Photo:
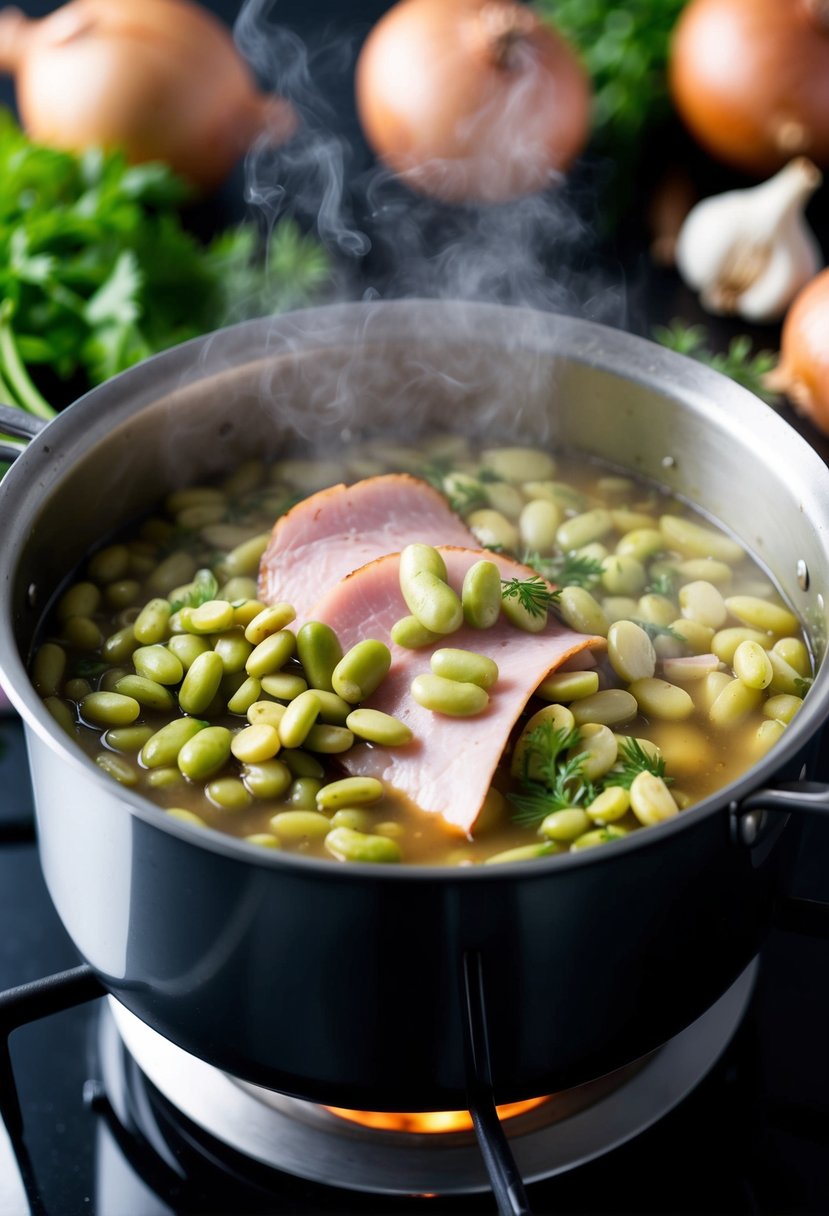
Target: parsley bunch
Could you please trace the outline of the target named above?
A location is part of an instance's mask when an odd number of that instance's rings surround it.
[[[222,233],[206,247],[184,228],[180,208],[186,202],[187,188],[166,166],[158,163],[129,166],[120,154],[92,151],[78,155],[33,144],[20,130],[8,112],[0,111],[0,390],[4,399],[48,418],[54,413],[33,382],[32,371],[42,368],[63,380],[81,375],[92,386],[152,354],[232,320],[264,314],[306,302],[328,277],[328,264],[322,249],[290,223],[278,224],[262,257],[257,229],[250,224]]]
[[[666,119],[670,112],[667,78],[667,68],[670,34],[686,0],[534,0],[536,8],[578,51],[591,79],[594,91],[593,142],[618,163],[629,163],[637,160],[644,132]]]

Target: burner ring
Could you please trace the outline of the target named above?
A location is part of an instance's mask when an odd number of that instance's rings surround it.
[[[488,1191],[489,1183],[473,1132],[425,1134],[372,1129],[347,1121],[320,1106],[246,1083],[209,1065],[169,1042],[110,997],[107,1004],[115,1029],[136,1064],[156,1089],[191,1121],[223,1143],[259,1163],[311,1181],[355,1191],[393,1195],[456,1195]],[[719,1000],[697,1020],[655,1052],[609,1076],[559,1095],[503,1124],[524,1182],[532,1183],[583,1164],[625,1143],[656,1122],[688,1095],[714,1065],[738,1027],[750,999],[758,966],[755,959]]]

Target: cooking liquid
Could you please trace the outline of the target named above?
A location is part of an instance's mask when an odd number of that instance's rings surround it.
[[[179,551],[191,555],[195,568],[210,567],[221,573],[221,562],[233,543],[270,530],[278,516],[299,498],[325,486],[385,471],[407,471],[436,478],[454,468],[467,472],[479,465],[475,455],[454,445],[448,458],[435,443],[432,450],[392,450],[376,445],[347,455],[341,462],[283,461],[268,467],[246,465],[226,481],[226,505],[219,511],[201,513],[212,522],[192,526],[200,517],[192,506],[176,511],[163,510],[114,541],[130,548],[135,594],[125,607],[115,590],[104,588],[102,609],[92,615],[105,639],[135,618],[142,604],[159,593],[145,582],[162,558]],[[696,701],[694,712],[682,721],[650,720],[642,714],[612,728],[617,734],[653,741],[663,754],[673,796],[682,810],[719,790],[746,770],[764,753],[757,732],[769,719],[762,710],[768,695],[739,723],[726,727],[712,725],[697,682],[684,685]],[[509,774],[509,751],[521,727],[519,723],[492,784],[504,796],[483,812],[471,838],[465,838],[436,815],[426,813],[390,792],[367,809],[373,824],[368,830],[396,838],[406,863],[459,865],[478,863],[501,852],[539,840],[536,828],[516,825],[509,797],[518,784]],[[547,483],[568,518],[596,507],[651,516],[654,529],[661,515],[676,514],[710,528],[710,522],[664,491],[569,455],[557,457],[555,480]],[[276,812],[297,808],[288,795],[278,800],[253,798],[248,806],[231,810],[215,805],[206,795],[204,785],[180,777],[168,786],[152,786],[136,756],[125,756],[136,776],[133,787],[163,808],[185,808],[197,814],[209,827],[239,837],[274,833],[269,821]],[[722,595],[753,595],[782,606],[783,600],[766,572],[747,554],[732,566],[732,575]],[[102,677],[100,651],[70,646],[53,611],[41,640],[58,640],[68,653],[67,676],[85,675],[94,690]],[[649,588],[668,590],[665,572],[689,557],[666,549],[646,560]],[[83,722],[73,706],[77,722],[74,733],[80,746],[94,759],[107,747],[103,729]],[[283,849],[330,858],[321,838],[279,842]],[[247,724],[244,716],[209,711],[198,716],[236,730]],[[624,686],[605,657],[599,656],[600,687]],[[157,729],[170,720],[171,714],[144,710],[139,721]],[[499,480],[483,480],[483,489],[495,502],[510,495]],[[483,503],[461,493],[455,503],[467,518]],[[627,528],[623,526],[602,537],[599,543],[611,553]],[[344,775],[335,756],[322,756],[329,780]],[[636,831],[642,826],[630,810],[613,827]],[[240,774],[240,765],[233,757],[216,777]],[[608,595],[594,579],[590,591],[600,601]],[[683,580],[675,580],[671,597],[680,619],[675,590]],[[533,697],[527,715],[546,703]],[[127,661],[123,675],[134,670]]]

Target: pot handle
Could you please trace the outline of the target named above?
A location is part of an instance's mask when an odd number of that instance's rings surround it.
[[[760,832],[763,814],[767,812],[829,815],[829,784],[809,781],[800,781],[789,783],[783,783],[753,792],[740,802],[733,802],[729,808],[732,838],[734,842],[750,846],[754,844]]]
[[[45,419],[32,415],[21,408],[0,404],[0,461],[12,462],[25,451],[30,441],[36,437],[47,423]]]
[[[766,813],[821,815],[829,816],[829,784],[817,782],[800,781],[780,784],[753,792],[739,803],[732,803],[730,809],[731,834],[733,842],[749,847],[755,843],[761,833]],[[782,892],[776,896],[771,922],[776,928],[829,941],[829,902],[818,899],[804,898]]]

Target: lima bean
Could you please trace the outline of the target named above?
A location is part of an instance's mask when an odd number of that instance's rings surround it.
[[[489,657],[475,652],[456,648],[442,648],[433,652],[429,663],[434,674],[455,681],[475,684],[487,690],[497,681],[499,673],[497,664]]]
[[[247,641],[256,646],[270,636],[281,631],[296,618],[294,607],[281,601],[273,605],[261,609],[246,626],[244,635]]]
[[[489,696],[485,689],[476,684],[451,680],[438,675],[422,673],[414,678],[411,684],[411,694],[420,705],[433,712],[453,717],[466,717],[478,715],[485,710],[489,702]]]
[[[457,630],[463,622],[463,612],[460,599],[455,591],[443,580],[428,570],[421,569],[404,580],[401,573],[401,589],[405,602],[411,613],[425,628],[440,635],[448,634]]]
[[[156,644],[137,648],[132,654],[132,660],[137,674],[162,685],[174,685],[180,683],[184,674],[184,669],[181,660],[166,647]]]
[[[80,702],[79,710],[82,718],[99,726],[125,726],[135,721],[140,713],[140,704],[134,697],[116,692],[89,692]]]
[[[334,669],[332,676],[333,690],[344,700],[352,704],[365,700],[375,691],[387,674],[391,663],[391,655],[389,649],[382,642],[371,639],[367,639],[354,645],[343,657]]]
[[[630,798],[631,808],[638,821],[646,826],[654,825],[676,815],[679,811],[676,803],[663,779],[647,771],[642,771],[636,775],[630,787]]]
[[[798,626],[797,618],[787,609],[757,597],[741,595],[728,597],[724,602],[729,612],[748,627],[778,635],[794,634]]]
[[[347,806],[360,806],[369,805],[380,800],[385,792],[382,782],[373,777],[358,777],[343,778],[326,784],[317,792],[316,799],[317,808],[322,811],[334,811]]]
[[[214,651],[207,651],[196,657],[187,671],[179,690],[179,704],[183,712],[190,715],[196,715],[206,711],[217,694],[224,672],[221,658]]]
[[[387,836],[366,834],[344,826],[331,828],[326,819],[326,826],[330,828],[325,837],[325,849],[341,861],[376,864],[398,863],[403,859],[399,845]]]
[[[599,677],[596,671],[584,670],[582,671],[559,671],[548,677],[535,689],[535,695],[546,701],[568,703],[593,694],[599,690]]]
[[[497,622],[501,609],[501,582],[500,571],[495,563],[487,559],[481,559],[473,564],[466,572],[462,585],[461,600],[464,618],[467,625],[477,629],[488,629]]]
[[[328,624],[316,621],[309,621],[301,627],[297,634],[297,654],[311,688],[329,693],[333,692],[333,672],[343,657],[342,648],[335,632]]]
[[[225,810],[234,811],[242,810],[250,805],[252,796],[241,780],[234,777],[225,777],[209,782],[205,788],[205,792],[209,800],[215,805]]]
[[[148,768],[166,767],[176,763],[181,748],[208,724],[196,718],[188,717],[175,719],[159,729],[143,744],[140,754],[140,762]]]
[[[227,728],[220,726],[206,726],[184,743],[177,756],[177,764],[183,775],[194,781],[201,781],[213,775],[225,765],[231,753],[231,733]]]
[[[356,737],[385,746],[402,746],[410,742],[413,737],[412,730],[403,722],[393,716],[377,710],[363,707],[349,712],[344,724]]]
[[[320,700],[313,690],[305,690],[290,702],[279,724],[278,732],[282,745],[288,748],[297,748],[301,746],[318,718],[321,706]]]

